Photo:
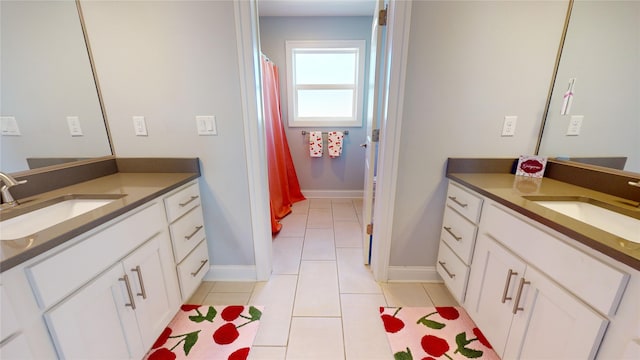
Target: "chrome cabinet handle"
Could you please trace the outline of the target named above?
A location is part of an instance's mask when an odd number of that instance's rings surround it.
[[[130,301],[127,305],[126,303],[125,306],[130,306],[134,311],[136,307],[132,291],[131,292],[131,287],[128,275],[125,274],[123,277],[118,279],[120,281],[124,281],[125,283],[128,294],[129,300]]]
[[[639,181],[635,181],[635,182],[632,181],[628,181],[628,185],[636,187],[640,187],[640,180]]]
[[[448,198],[458,205],[464,208],[468,206],[468,204],[460,202],[461,201],[457,200],[457,197],[452,196],[448,196]]]
[[[442,267],[450,278],[455,278],[455,274],[453,274],[445,267],[446,263],[441,261],[438,261],[438,262]]]
[[[518,290],[514,304],[512,313],[515,315],[519,310],[524,310],[524,308],[519,306],[524,285],[529,285],[530,283],[531,282],[525,280],[523,276],[520,281],[519,285]]]
[[[208,259],[204,259],[206,260],[202,260],[200,265],[196,271],[191,273],[192,277],[195,277],[200,271],[208,261]]]
[[[199,196],[195,195],[193,196],[191,196],[190,199],[183,203],[179,203],[179,206],[182,207],[186,206],[187,205],[195,200],[199,198]]]
[[[203,228],[203,227],[201,224],[200,226],[196,226],[194,231],[189,235],[185,235],[184,237],[186,240],[190,240],[199,230]]]
[[[138,296],[142,296],[142,298],[146,300],[147,296],[142,275],[140,266],[139,265],[132,269],[130,270],[136,272],[138,277],[141,290],[141,293],[137,293]]]
[[[463,238],[461,237],[457,237],[455,233],[454,234],[451,227],[444,226],[443,228],[457,241],[459,241]]]
[[[359,145],[360,147],[367,148],[368,144],[367,146],[367,143],[363,143]]]
[[[512,297],[507,297],[507,295],[510,283],[511,277],[515,275],[518,275],[518,273],[513,271],[512,269],[509,269],[506,280],[503,292],[502,299],[502,303],[505,303],[507,299],[508,300],[512,300]]]

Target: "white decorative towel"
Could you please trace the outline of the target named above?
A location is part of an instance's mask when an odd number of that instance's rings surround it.
[[[309,131],[309,147],[310,157],[322,157],[323,150],[323,146],[322,131]]]
[[[335,158],[340,156],[342,152],[344,133],[341,131],[332,131],[328,133],[328,150],[330,158]]]

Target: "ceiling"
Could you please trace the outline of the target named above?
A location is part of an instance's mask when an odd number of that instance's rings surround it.
[[[260,16],[372,16],[375,9],[375,0],[257,0],[258,4],[258,11]]]

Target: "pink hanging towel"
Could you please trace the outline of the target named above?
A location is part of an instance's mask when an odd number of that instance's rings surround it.
[[[330,158],[336,158],[340,156],[342,152],[344,135],[343,131],[332,131],[328,133],[328,150]]]
[[[309,147],[310,157],[322,157],[323,151],[323,146],[322,131],[309,131]]]

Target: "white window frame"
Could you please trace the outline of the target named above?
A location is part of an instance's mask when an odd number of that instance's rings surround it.
[[[288,123],[289,127],[362,127],[362,123],[364,95],[364,86],[366,40],[332,40],[310,41],[288,41],[286,43],[286,51],[288,118]],[[356,51],[357,61],[356,77],[354,86],[341,84],[329,85],[313,85],[315,84],[296,85],[294,69],[295,68],[294,55],[297,50],[306,51],[303,49],[316,50],[320,53],[325,52],[329,52]],[[297,90],[302,88],[305,89],[354,89],[354,110],[352,116],[348,117],[308,117],[300,118],[296,116],[297,112]]]

